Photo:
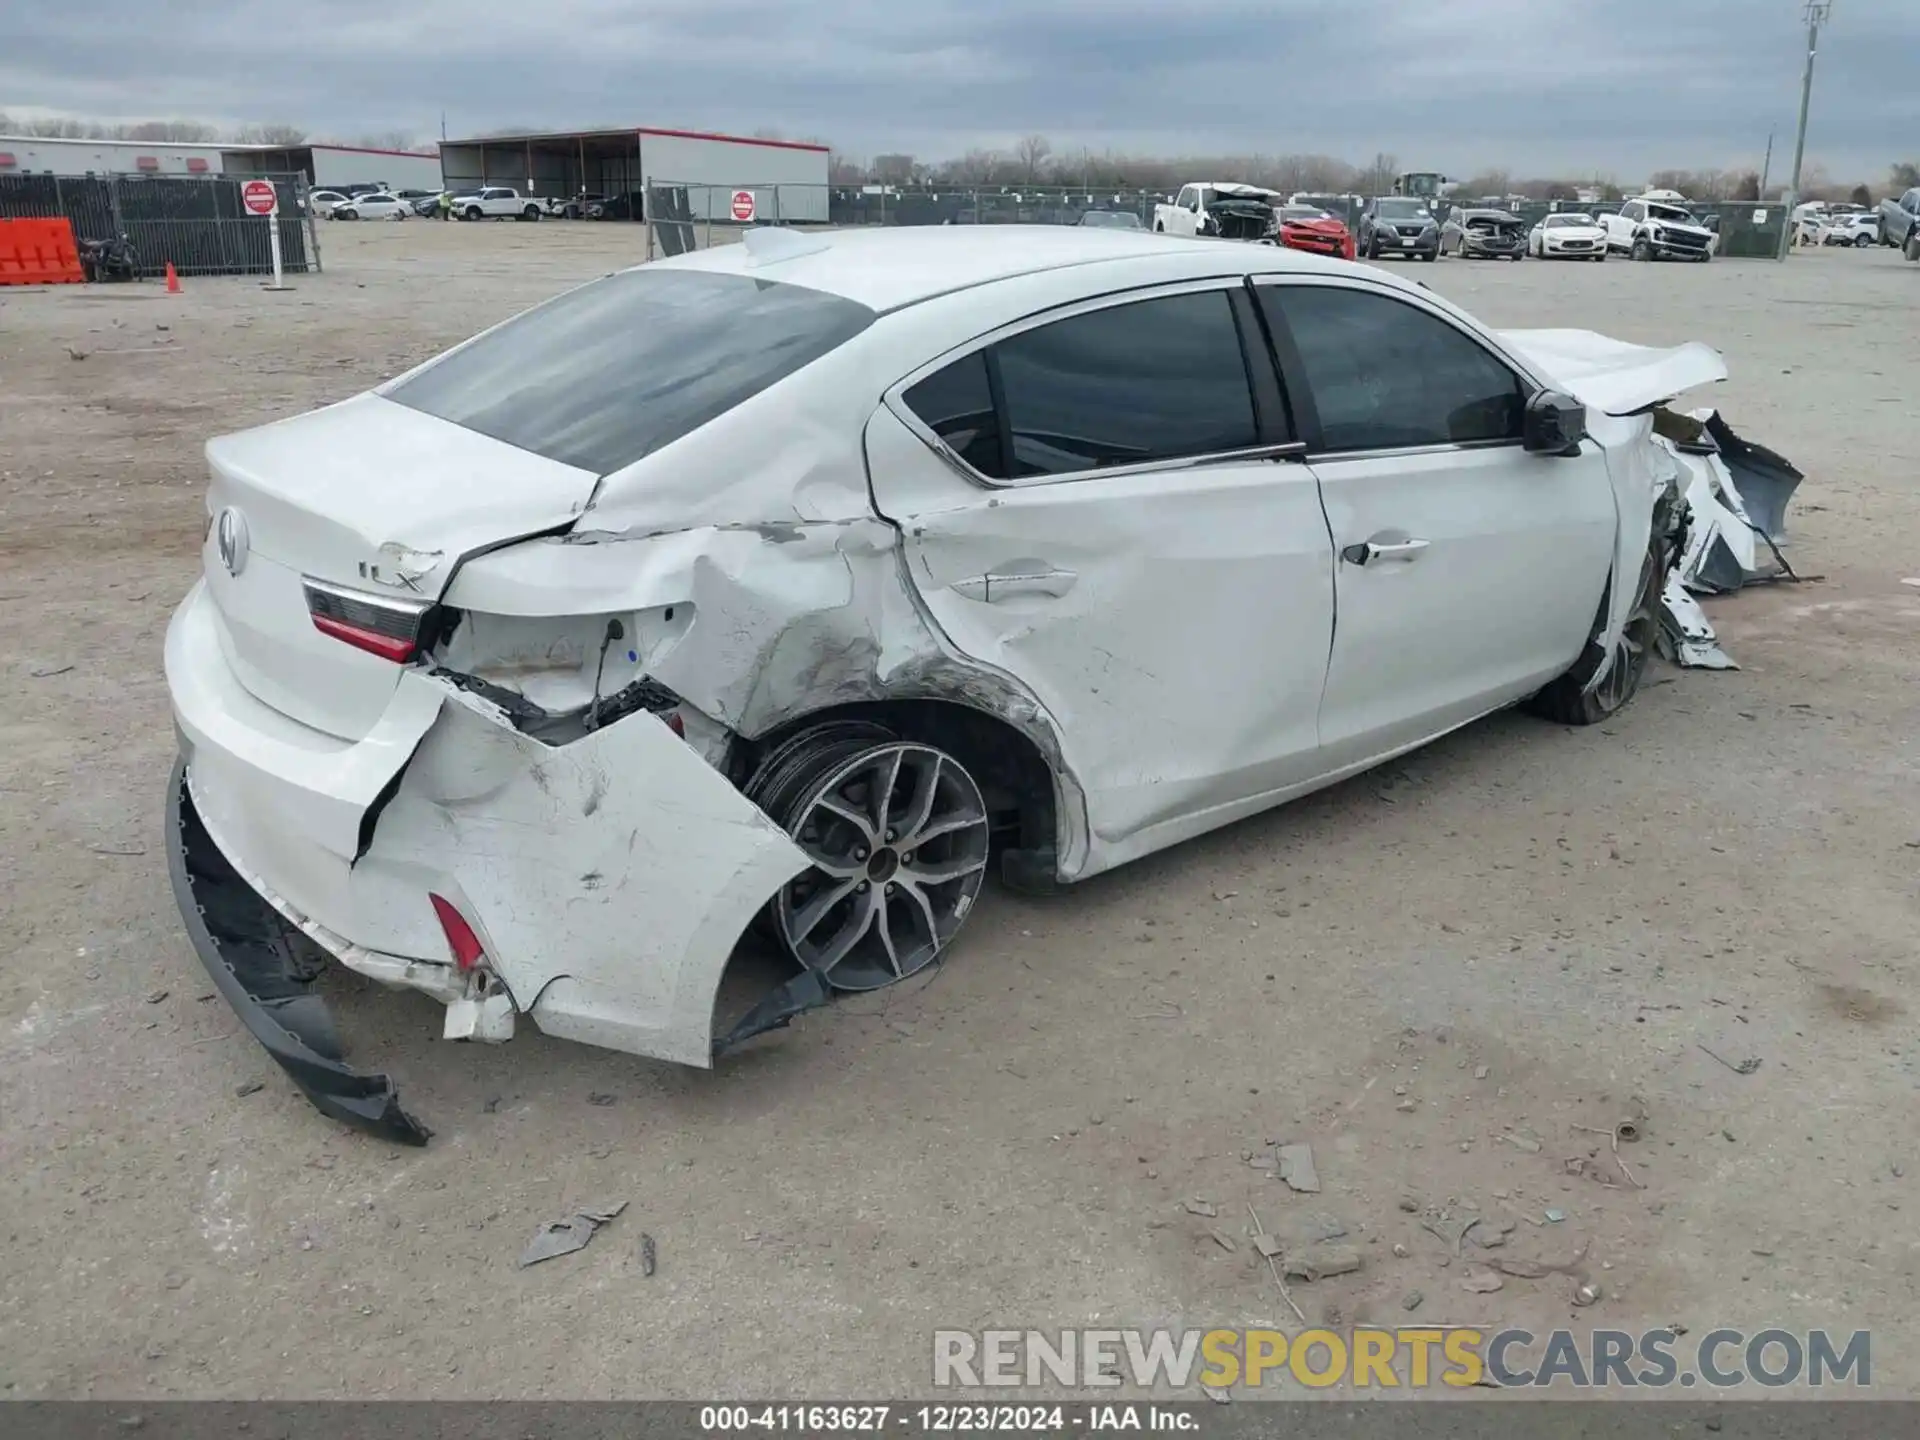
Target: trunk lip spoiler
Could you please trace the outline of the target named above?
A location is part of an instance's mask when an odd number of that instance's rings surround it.
[[[393,1082],[385,1074],[364,1074],[344,1064],[329,1010],[294,966],[286,941],[286,922],[226,861],[200,819],[188,789],[185,755],[175,762],[168,786],[166,817],[169,877],[188,938],[216,987],[254,1037],[324,1116],[402,1145],[425,1146],[433,1132],[401,1107]]]

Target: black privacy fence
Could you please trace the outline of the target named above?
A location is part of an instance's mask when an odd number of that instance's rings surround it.
[[[280,227],[283,271],[294,273],[320,269],[301,199],[304,188],[297,179],[274,177],[281,212],[275,221],[248,214],[241,201],[242,180],[224,177],[76,177],[24,175],[0,177],[0,219],[68,218],[77,240],[109,240],[124,235],[133,249],[140,276],[161,277],[170,262],[179,275],[268,275],[272,272],[270,223]]]

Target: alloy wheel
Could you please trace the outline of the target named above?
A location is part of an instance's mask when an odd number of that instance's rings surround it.
[[[765,782],[754,787],[762,803],[812,861],[812,868],[783,887],[770,907],[775,927],[790,955],[841,991],[869,991],[911,976],[935,961],[963,926],[984,884],[990,831],[985,803],[974,780],[958,760],[933,746],[892,738],[874,743],[877,727],[831,726],[792,742],[764,768]]]

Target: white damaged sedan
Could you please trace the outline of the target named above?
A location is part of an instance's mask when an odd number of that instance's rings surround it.
[[[802,235],[775,228],[573,289],[371,392],[317,412],[211,441],[204,573],[171,620],[164,660],[183,752],[168,794],[172,878],[189,938],[247,1026],[324,1113],[405,1142],[428,1138],[384,1076],[350,1069],[313,981],[328,961],[444,1001],[448,1038],[507,1040],[520,1017],[556,1036],[693,1065],[840,993],[887,985],[940,959],[979,902],[988,865],[1018,888],[1061,887],[1324,786],[1517,702],[1574,725],[1613,715],[1639,684],[1676,541],[1679,471],[1652,437],[1652,407],[1726,372],[1705,345],[1651,351],[1578,331],[1491,332],[1417,283],[1286,249],[1189,243],[1107,230],[991,226]],[[715,994],[736,946],[755,919],[792,960],[792,977],[732,1025],[716,1025]]]

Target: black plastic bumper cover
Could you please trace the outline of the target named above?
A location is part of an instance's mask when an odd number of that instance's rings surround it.
[[[167,810],[169,874],[188,936],[214,983],[248,1029],[323,1115],[404,1145],[424,1146],[433,1132],[401,1108],[392,1080],[383,1074],[363,1075],[345,1065],[330,1011],[310,989],[310,977],[290,943],[290,925],[231,866],[202,825],[187,790],[185,761],[176,765],[169,784]]]

